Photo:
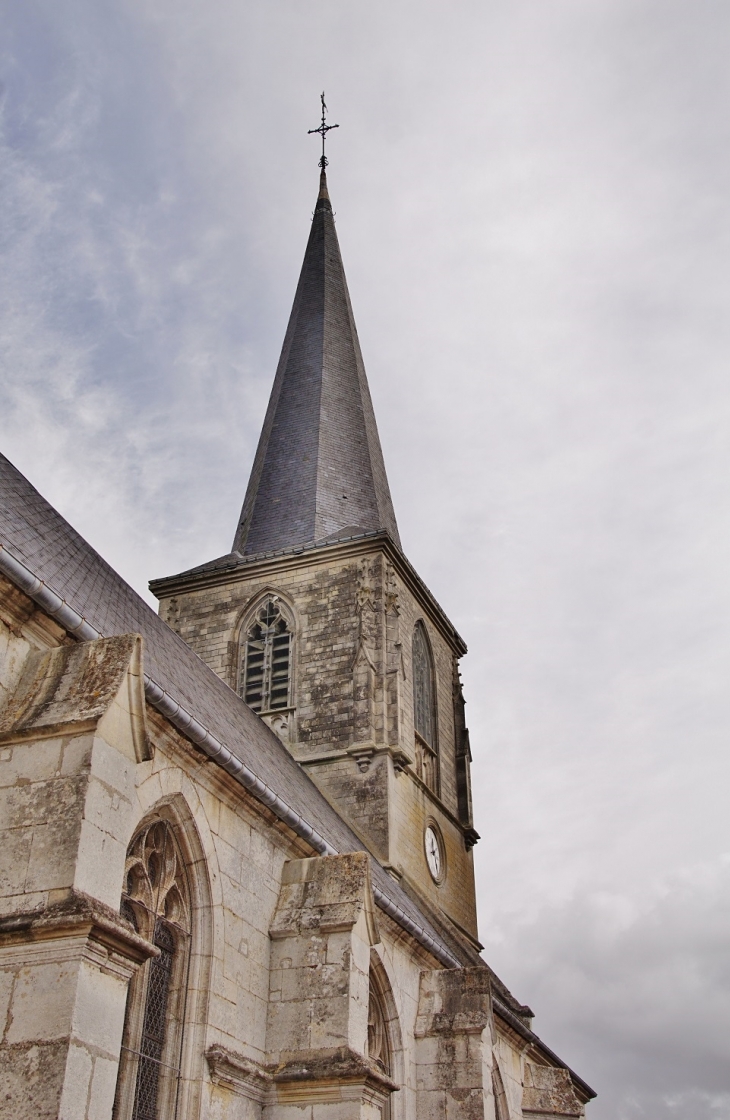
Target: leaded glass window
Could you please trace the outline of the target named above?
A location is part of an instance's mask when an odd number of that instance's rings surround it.
[[[419,621],[414,629],[412,647],[414,722],[416,737],[416,762],[419,775],[429,788],[437,793],[439,781],[437,750],[436,715],[433,665],[430,648],[423,623]]]
[[[239,681],[239,692],[254,711],[263,712],[291,707],[291,677],[292,635],[290,626],[275,597],[269,597],[259,606],[253,619],[242,636]]]
[[[167,1012],[175,945],[171,932],[163,922],[159,922],[155,933],[154,944],[160,949],[160,955],[150,960],[144,1018],[139,1048],[135,1098],[133,1114],[134,1120],[156,1120],[158,1113],[157,1108],[167,1023]]]
[[[127,854],[125,884],[120,911],[142,936],[157,947],[159,954],[148,961],[130,983],[114,1114],[115,1120],[171,1120],[175,1115],[185,1012],[185,1001],[191,932],[190,894],[184,863],[172,828],[168,821],[158,820],[146,826],[133,840]]]

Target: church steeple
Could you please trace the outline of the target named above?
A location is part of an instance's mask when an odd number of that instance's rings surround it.
[[[320,189],[290,319],[232,550],[247,555],[293,547],[385,528],[396,543],[400,544],[378,433],[348,291],[323,166],[320,177]]]
[[[475,841],[469,792],[469,745],[457,666],[465,644],[402,552],[328,194],[323,155],[319,193],[291,315],[232,553],[149,585],[161,601],[160,614],[278,735],[296,760],[389,872],[475,937],[476,924],[470,849]]]

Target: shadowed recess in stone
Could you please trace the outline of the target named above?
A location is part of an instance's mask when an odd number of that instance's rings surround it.
[[[246,555],[311,543],[342,535],[384,529],[400,544],[377,428],[349,296],[325,176],[322,171],[319,196],[280,359],[232,551]]]

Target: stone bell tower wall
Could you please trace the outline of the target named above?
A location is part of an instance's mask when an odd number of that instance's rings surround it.
[[[381,536],[236,565],[232,570],[192,573],[155,584],[161,615],[217,674],[237,691],[239,684],[240,642],[258,602],[277,594],[294,630],[292,709],[263,715],[326,796],[395,878],[405,877],[424,896],[476,937],[473,873],[467,822],[459,820],[454,700],[455,663],[465,646],[423,587],[411,580],[398,552]],[[433,662],[439,781],[434,791],[420,772],[414,723],[412,640],[416,623],[424,625]],[[443,839],[446,873],[442,883],[436,885],[427,868],[424,850],[424,828],[434,821]]]

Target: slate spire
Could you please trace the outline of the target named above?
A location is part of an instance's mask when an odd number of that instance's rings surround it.
[[[322,168],[318,199],[287,331],[232,550],[246,555],[298,546],[384,528],[400,544],[379,438],[344,272],[324,170]]]

